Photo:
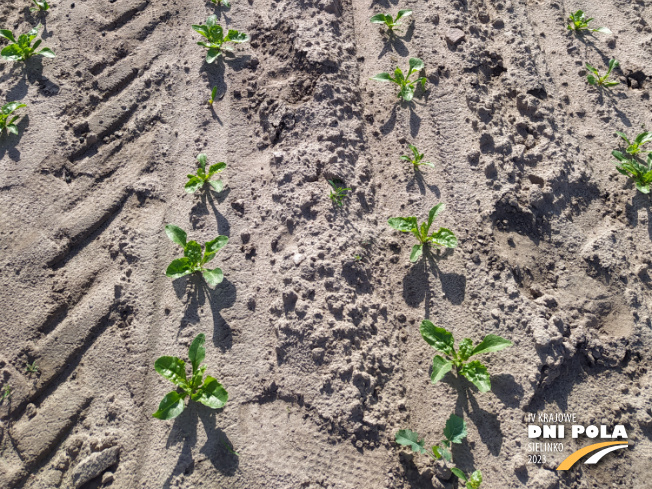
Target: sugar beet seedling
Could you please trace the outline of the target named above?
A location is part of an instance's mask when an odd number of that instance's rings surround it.
[[[488,392],[491,388],[490,377],[486,366],[476,360],[466,363],[471,356],[500,351],[513,345],[512,342],[499,336],[491,334],[486,336],[481,342],[474,347],[471,339],[465,338],[458,344],[458,351],[454,350],[454,335],[443,328],[437,327],[429,320],[423,320],[420,326],[420,332],[424,340],[435,349],[444,353],[448,358],[436,355],[433,359],[431,380],[433,384],[439,382],[454,366],[458,373],[464,376],[476,386],[480,392]]]
[[[20,35],[17,41],[12,32],[6,29],[0,29],[0,36],[7,39],[13,43],[1,50],[0,55],[5,59],[11,61],[26,61],[31,57],[35,55],[39,55],[50,58],[54,58],[56,54],[49,48],[44,48],[37,52],[36,50],[42,42],[41,38],[32,45],[32,41],[37,37],[41,24],[39,24],[26,34]]]
[[[401,25],[398,21],[402,18],[407,17],[412,15],[412,10],[405,9],[403,10],[399,10],[395,18],[388,14],[379,13],[375,15],[370,18],[370,22],[376,24],[385,24],[387,27],[389,32],[393,33],[394,29],[399,29]]]
[[[411,101],[413,99],[415,90],[417,84],[420,82],[424,90],[427,81],[426,77],[420,77],[414,80],[409,79],[412,74],[417,73],[426,67],[424,63],[420,58],[410,58],[409,63],[409,69],[406,75],[404,75],[402,70],[398,67],[395,69],[393,78],[389,73],[384,72],[376,75],[371,78],[372,80],[386,82],[391,82],[397,84],[400,89],[397,96],[407,102]]]
[[[631,155],[635,155],[639,153],[649,153],[649,151],[643,151],[642,146],[652,141],[652,132],[644,132],[637,135],[633,142],[629,140],[626,134],[617,131],[616,134],[622,138],[627,144],[626,152]]]
[[[333,190],[330,191],[329,197],[333,203],[341,207],[343,206],[343,199],[347,196],[346,192],[351,190],[351,188],[347,188],[342,186],[343,182],[340,180],[327,180]]]
[[[617,171],[633,180],[637,189],[644,194],[649,194],[652,183],[652,153],[648,153],[646,164],[638,161],[636,156],[632,155],[629,159],[619,151],[613,150],[612,154],[618,161],[616,164]]]
[[[186,376],[185,362],[177,357],[165,356],[159,357],[155,363],[155,371],[176,385],[182,392],[175,390],[168,393],[162,400],[157,411],[153,413],[153,417],[165,420],[175,418],[185,410],[185,398],[189,397],[213,409],[219,409],[225,406],[228,399],[228,394],[224,387],[214,378],[208,375],[204,380],[205,366],[200,366],[205,357],[205,350],[204,346],[205,334],[199,334],[193,341],[189,348],[188,355],[192,368],[192,374],[189,380]]]
[[[594,19],[592,18],[586,18],[585,13],[581,10],[579,10],[574,13],[571,13],[569,17],[570,24],[567,25],[567,29],[579,34],[581,34],[584,32],[598,32],[606,34],[611,34],[612,32],[608,28],[604,27],[594,28],[590,28],[588,24]]]
[[[1,107],[0,112],[0,136],[5,131],[13,134],[18,135],[18,127],[13,123],[21,116],[15,116],[9,120],[9,118],[14,112],[20,108],[26,107],[26,105],[19,102],[10,102]]]
[[[421,160],[424,158],[425,154],[419,152],[416,146],[412,145],[413,144],[408,144],[409,147],[413,154],[413,158],[407,155],[402,155],[400,158],[401,160],[411,162],[415,171],[419,171],[419,166],[428,166],[433,168],[436,166],[430,162],[422,162]]]
[[[452,462],[452,457],[451,448],[453,443],[457,444],[461,444],[467,435],[467,429],[466,424],[462,418],[452,413],[445,424],[444,437],[440,444],[433,445],[429,451],[425,447],[425,440],[421,438],[418,433],[408,429],[400,430],[395,434],[395,441],[400,445],[409,447],[413,452],[427,455],[434,460],[444,459],[449,462]],[[450,470],[459,478],[465,482],[467,488],[472,489],[478,489],[482,481],[481,471],[477,470],[467,478],[463,471],[455,467]]]
[[[418,240],[419,244],[413,246],[410,256],[410,261],[415,263],[423,253],[424,246],[432,244],[448,248],[453,248],[457,247],[458,241],[453,232],[446,228],[441,228],[429,235],[432,224],[437,215],[445,209],[445,203],[439,203],[432,208],[429,213],[428,221],[419,225],[416,217],[396,217],[388,219],[388,224],[393,228],[402,232],[411,232]]]
[[[226,163],[221,162],[211,165],[206,172],[207,157],[204,153],[197,155],[197,160],[199,164],[196,175],[188,174],[187,177],[189,179],[184,188],[187,193],[193,193],[202,188],[203,188],[207,182],[217,192],[221,192],[223,188],[223,182],[219,179],[212,179],[213,176],[218,174],[226,168]]]
[[[587,74],[587,80],[590,85],[603,87],[609,87],[616,86],[620,84],[618,81],[610,81],[609,77],[613,69],[617,67],[620,64],[614,59],[609,60],[608,70],[604,76],[600,76],[600,75],[597,69],[588,63],[585,63],[585,68],[591,72]]]
[[[231,5],[229,0],[211,0],[212,3],[218,5],[218,6],[222,6],[228,8],[230,8]]]
[[[248,41],[249,37],[247,34],[231,29],[224,36],[223,28],[217,24],[217,15],[212,15],[207,18],[206,25],[192,25],[193,29],[209,41],[198,41],[197,44],[208,49],[206,60],[207,63],[212,63],[221,55],[223,50],[231,51],[232,49],[225,43],[242,43]]]
[[[30,11],[33,12],[39,11],[40,12],[49,10],[50,6],[46,0],[32,0],[32,2],[37,6],[35,7],[30,8]]]
[[[212,89],[210,97],[208,101],[208,105],[210,106],[214,105],[213,104],[217,93],[218,87],[216,86]]]
[[[210,269],[204,267],[204,265],[213,259],[218,251],[224,247],[228,242],[228,236],[218,236],[213,240],[205,243],[205,251],[202,253],[202,247],[195,241],[186,242],[187,238],[186,232],[174,225],[169,224],[165,227],[165,231],[170,240],[184,248],[184,257],[172,261],[166,271],[166,276],[173,278],[179,278],[192,273],[201,272],[205,280],[210,286],[214,286],[222,282],[223,278],[223,273],[220,268]]]

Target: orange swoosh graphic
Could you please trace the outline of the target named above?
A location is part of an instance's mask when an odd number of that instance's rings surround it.
[[[593,444],[578,450],[570,455],[558,466],[556,470],[567,470],[571,468],[578,460],[587,454],[602,448],[615,445],[626,445],[629,443],[625,441],[618,441],[614,442],[605,442]]]

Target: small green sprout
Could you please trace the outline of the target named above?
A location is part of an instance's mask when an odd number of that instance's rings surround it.
[[[641,152],[648,153],[650,151],[643,151],[641,147],[645,144],[652,141],[652,132],[645,132],[638,134],[632,143],[623,132],[617,132],[615,133],[622,138],[627,144],[626,152],[631,155],[635,155]]]
[[[217,15],[212,15],[207,18],[206,25],[192,25],[192,28],[201,35],[207,38],[208,42],[202,41],[196,43],[208,49],[206,60],[207,63],[213,63],[219,57],[223,50],[231,51],[232,49],[224,44],[228,42],[237,43],[242,43],[249,40],[249,36],[236,30],[229,29],[225,37],[222,27],[217,24]]]
[[[413,164],[413,168],[417,171],[419,170],[419,166],[424,166],[422,165],[428,166],[433,168],[436,166],[430,162],[422,162],[421,160],[424,158],[425,154],[419,152],[416,146],[411,144],[407,144],[413,153],[413,158],[407,155],[403,155],[399,158],[402,160],[407,161]]]
[[[212,106],[214,102],[217,93],[218,87],[216,86],[212,88],[210,99],[209,97],[208,105]]]
[[[585,63],[586,69],[590,71],[587,75],[587,80],[590,85],[597,86],[601,86],[610,87],[615,86],[621,84],[617,81],[609,81],[608,79],[613,69],[619,65],[618,61],[612,58],[609,62],[608,69],[604,76],[600,76],[600,75],[597,69],[588,63]]]
[[[181,414],[185,408],[184,399],[189,396],[192,400],[197,401],[213,409],[219,409],[225,406],[228,399],[228,394],[224,387],[214,378],[208,375],[204,380],[205,366],[200,366],[205,357],[205,350],[204,346],[205,334],[199,334],[193,341],[189,348],[188,355],[192,368],[192,375],[189,380],[186,376],[185,362],[177,357],[165,356],[159,357],[155,362],[155,371],[181,389],[180,393],[176,390],[169,392],[162,400],[157,411],[153,413],[153,417],[165,420],[174,418]]]
[[[343,206],[343,200],[346,196],[346,192],[351,190],[351,188],[342,187],[343,182],[340,180],[327,180],[333,189],[334,190],[330,191],[329,198],[336,204],[341,207]]]
[[[41,38],[31,45],[32,41],[37,37],[41,25],[40,23],[27,33],[20,35],[17,41],[11,31],[6,29],[0,29],[0,37],[6,38],[13,43],[3,49],[0,54],[5,60],[14,61],[25,61],[34,55],[39,55],[50,58],[54,58],[56,54],[49,48],[44,48],[39,51],[35,51],[42,42]]]
[[[424,246],[431,244],[448,248],[453,248],[457,247],[458,241],[453,232],[446,228],[441,228],[429,235],[430,228],[436,216],[445,209],[445,203],[439,203],[432,208],[429,213],[428,221],[419,225],[416,217],[396,217],[388,219],[388,224],[393,228],[402,232],[411,232],[418,240],[419,244],[413,246],[410,256],[410,262],[416,262],[422,254]]]
[[[31,13],[32,12],[39,11],[45,11],[49,10],[50,6],[46,0],[32,0],[32,2],[37,6],[35,7],[30,8]]]
[[[223,6],[227,8],[231,8],[229,7],[231,6],[229,0],[211,0],[213,4],[215,4],[219,6]]]
[[[21,108],[26,107],[26,105],[19,102],[10,102],[1,107],[0,112],[0,136],[5,129],[7,133],[18,135],[18,127],[14,123],[20,116],[15,116],[9,120],[9,116],[18,109]]]
[[[166,276],[176,279],[195,272],[201,272],[205,280],[210,286],[214,286],[222,282],[223,278],[223,273],[220,268],[210,269],[204,267],[204,265],[213,259],[217,252],[225,246],[228,242],[228,236],[218,236],[213,240],[205,243],[205,252],[202,252],[202,247],[195,241],[186,242],[187,236],[186,232],[176,226],[170,224],[165,227],[165,231],[168,237],[175,243],[184,248],[184,257],[173,260],[166,270]]]
[[[636,187],[642,194],[650,194],[650,186],[652,183],[652,153],[648,153],[647,159],[647,163],[642,163],[637,160],[635,156],[631,158],[627,158],[619,151],[612,151],[612,155],[619,161],[615,163],[616,169],[622,174],[633,179]]]
[[[25,371],[29,374],[35,373],[39,373],[40,369],[39,368],[36,364],[36,361],[33,361],[32,364],[27,363],[25,369]]]
[[[610,34],[612,33],[609,29],[605,27],[595,28],[591,28],[587,25],[594,19],[592,18],[586,18],[585,14],[581,9],[576,12],[570,14],[569,18],[570,24],[567,25],[567,29],[575,32],[576,33],[583,33],[583,31],[594,32],[598,32],[606,34]]]
[[[407,102],[411,101],[413,98],[416,85],[420,82],[424,90],[427,78],[425,77],[421,77],[412,81],[408,79],[413,73],[417,73],[425,67],[424,62],[418,58],[410,58],[409,63],[409,69],[406,76],[404,75],[402,70],[397,67],[394,72],[394,77],[385,72],[378,74],[371,78],[373,80],[387,82],[392,82],[401,87],[397,96]]]
[[[459,351],[455,351],[453,334],[443,328],[437,327],[429,320],[423,320],[420,327],[420,332],[424,340],[434,348],[444,353],[448,358],[437,355],[433,358],[433,368],[431,378],[433,384],[440,380],[455,366],[457,372],[465,377],[470,381],[482,392],[488,392],[491,388],[490,378],[487,368],[477,360],[466,363],[470,356],[499,351],[513,345],[512,342],[497,335],[489,334],[477,345],[473,347],[472,340],[468,338],[463,339],[459,344]]]
[[[482,477],[481,471],[479,470],[474,471],[468,479],[463,471],[456,467],[453,468],[451,468],[451,472],[464,482],[467,489],[479,489],[483,480]]]
[[[399,10],[395,18],[388,14],[382,14],[384,13],[377,14],[371,17],[370,22],[376,24],[385,24],[390,32],[392,32],[402,24],[398,22],[401,18],[411,16],[413,10],[405,9],[403,10]]]
[[[196,175],[188,174],[188,181],[185,186],[185,191],[188,193],[193,193],[202,188],[207,182],[217,192],[221,192],[223,188],[223,182],[219,179],[212,179],[212,177],[226,168],[226,163],[222,162],[217,163],[210,166],[207,173],[206,169],[207,161],[207,157],[204,153],[197,155],[197,160],[199,164]]]
[[[1,395],[0,396],[0,403],[4,402],[5,400],[10,399],[12,394],[10,385],[6,384],[3,389],[3,391]]]

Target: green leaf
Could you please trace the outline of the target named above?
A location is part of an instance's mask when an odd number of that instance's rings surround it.
[[[9,124],[6,126],[7,132],[11,133],[15,135],[18,135],[19,133],[17,126],[13,124]]]
[[[206,62],[210,64],[214,62],[219,56],[221,52],[222,51],[218,48],[212,48],[208,50],[206,57]]]
[[[603,83],[604,86],[609,87],[616,86],[620,84],[620,82],[616,81],[608,81]]]
[[[412,15],[412,10],[406,9],[402,9],[404,10],[399,10],[395,19],[395,23],[396,22],[402,18],[405,17]]]
[[[395,441],[400,445],[410,447],[414,452],[424,454],[426,453],[425,445],[425,441],[423,439],[419,440],[419,434],[408,429],[404,429],[397,432],[395,436]]]
[[[372,23],[379,24],[385,24],[386,22],[386,15],[382,13],[374,15],[370,18],[370,22]]]
[[[207,158],[206,154],[200,153],[197,157],[197,159],[199,166],[204,171],[207,163]]]
[[[167,356],[161,356],[155,362],[155,368],[156,372],[176,385],[184,389],[187,389],[187,383],[185,367],[185,362],[177,357]]]
[[[439,214],[445,210],[446,205],[443,203],[439,203],[430,209],[428,219],[427,226],[428,230],[429,230],[434,220]]]
[[[420,332],[424,340],[434,348],[439,351],[452,356],[454,353],[454,339],[452,334],[445,329],[440,327],[436,327],[430,320],[423,320],[420,326]]]
[[[642,146],[642,145],[652,141],[652,132],[643,132],[636,137],[635,142],[638,146]]]
[[[622,138],[628,145],[632,145],[631,144],[627,136],[622,132],[620,132],[616,131],[616,134]],[[642,133],[645,134],[647,133]]]
[[[225,406],[228,399],[228,393],[220,383],[214,378],[208,375],[205,379],[204,383],[197,393],[193,396],[193,400],[197,401],[213,409],[219,409]]]
[[[425,67],[424,61],[418,58],[410,58],[409,62],[409,66],[411,71],[419,71]]]
[[[372,80],[379,81],[394,81],[389,73],[383,72],[371,77]]]
[[[0,29],[0,37],[2,37],[7,39],[15,43],[16,41],[12,32],[12,31],[5,29]]]
[[[189,241],[184,248],[184,256],[189,259],[193,266],[201,263],[202,257],[202,249],[200,245],[195,241]]]
[[[223,281],[223,274],[222,269],[216,268],[214,269],[203,269],[202,273],[207,283],[211,286],[215,286]]]
[[[466,338],[459,343],[458,348],[460,358],[464,361],[468,360],[473,354],[473,350],[472,339]]]
[[[472,355],[476,355],[484,353],[495,352],[502,350],[509,347],[513,345],[511,341],[501,337],[493,334],[489,334],[483,339],[481,343],[476,346],[471,354]]]
[[[246,33],[240,32],[236,30],[229,30],[226,37],[225,38],[225,42],[227,41],[235,43],[241,43],[249,41],[249,37]]]
[[[488,392],[491,388],[490,377],[486,367],[478,361],[473,361],[459,368],[459,373],[465,377],[470,381],[478,388],[480,392]]]
[[[483,482],[482,475],[480,470],[475,470],[471,475],[471,476],[466,485],[467,489],[479,489],[482,482]]]
[[[412,232],[417,229],[418,224],[416,217],[396,217],[394,218],[389,218],[388,223],[391,227],[402,232]]]
[[[451,468],[451,472],[455,475],[460,479],[464,481],[467,481],[467,478],[463,472],[463,471],[456,467],[452,467],[454,468]]]
[[[444,435],[447,440],[452,443],[460,444],[466,438],[467,434],[467,429],[466,424],[462,418],[452,413],[446,423],[444,431]]]
[[[220,235],[213,240],[205,243],[206,254],[211,254],[213,255],[223,248],[229,242],[229,237]]]
[[[398,97],[403,99],[404,101],[409,102],[413,99],[414,93],[414,89],[411,85],[407,84],[403,86],[399,92]]]
[[[598,75],[598,70],[594,67],[588,63],[585,63],[585,65],[586,69],[590,71],[596,75]]]
[[[591,29],[592,32],[598,32],[606,34],[612,34],[612,31],[605,27],[599,27],[601,28]],[[589,21],[591,20],[593,19],[589,19]],[[587,22],[588,24],[588,21]]]
[[[199,177],[195,176],[191,176],[188,181],[185,185],[184,187],[186,192],[189,193],[194,193],[205,184],[204,180]]]
[[[439,450],[441,454],[441,455],[446,461],[451,462],[452,462],[452,455],[449,449],[442,447],[441,446]]]
[[[441,455],[440,449],[437,445],[433,445],[431,449],[436,459],[438,459],[438,460],[442,458],[442,453]]]
[[[15,43],[6,47],[0,51],[0,56],[7,60],[14,61],[23,60],[24,56],[23,51]]]
[[[192,29],[199,33],[203,36],[207,38],[209,37],[209,33],[208,28],[204,25],[191,25]]]
[[[439,355],[436,355],[433,359],[433,364],[431,378],[431,382],[434,384],[440,380],[452,369],[453,363],[450,361],[448,361]]]
[[[186,243],[187,235],[185,231],[178,227],[169,223],[165,228],[166,235],[175,243],[185,248]]]
[[[188,258],[184,257],[172,261],[166,270],[166,276],[172,278],[179,278],[189,274],[193,272],[192,266],[190,261]]]
[[[214,164],[209,167],[208,175],[209,177],[216,173],[218,173],[222,171],[226,168],[227,164],[223,162],[219,162]]]
[[[209,28],[213,27],[217,25],[217,17],[216,15],[212,15],[207,18],[206,24]]]
[[[214,190],[214,191],[219,193],[220,192],[223,190],[223,184],[222,180],[210,180],[209,183]]]
[[[183,398],[180,394],[175,391],[172,391],[167,394],[160,403],[157,411],[152,416],[156,418],[164,420],[173,419],[183,412],[184,408],[185,408]]]
[[[446,228],[440,228],[437,232],[433,233],[430,238],[433,243],[437,245],[449,248],[456,248],[459,242],[453,232]]]
[[[205,347],[204,349],[205,336],[202,332],[195,337],[189,348],[188,355],[191,362],[193,374],[196,372],[200,364],[204,361],[205,355]]]
[[[28,106],[24,104],[19,102],[12,102],[5,104],[2,108],[2,113],[6,115],[8,115],[12,113],[16,110],[23,107],[27,107]]]
[[[421,257],[423,249],[423,245],[419,244],[413,246],[410,256],[410,261],[413,263],[417,262],[420,257]]]

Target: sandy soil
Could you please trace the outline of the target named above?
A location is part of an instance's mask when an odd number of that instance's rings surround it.
[[[486,489],[648,487],[652,449],[650,201],[616,172],[609,153],[619,145],[614,130],[636,134],[642,126],[652,129],[652,13],[650,0],[521,0],[467,1],[235,0],[229,10],[198,0],[53,0],[42,37],[56,59],[34,58],[25,66],[0,61],[0,100],[25,102],[19,135],[0,138],[0,368],[2,385],[11,385],[12,397],[0,404],[0,487],[42,488],[77,487],[82,473],[98,475],[84,488],[462,488],[442,466],[408,454],[393,442],[396,430],[409,427],[437,443],[450,412],[466,418],[468,439],[453,451],[457,467],[483,470]],[[544,465],[527,464],[526,413],[572,411],[584,422],[626,425],[632,446],[608,456],[599,464],[556,473],[562,454],[552,454]],[[193,403],[174,422],[150,417],[171,385],[155,373],[152,362],[161,355],[182,355],[199,332],[207,334],[207,368],[230,392],[229,404],[217,413]],[[483,394],[451,374],[435,386],[428,380],[433,353],[417,331],[424,317],[454,332],[457,339],[496,333],[514,341],[514,347],[484,359],[492,374],[493,391]],[[180,251],[162,232],[167,223],[177,224],[202,243],[222,233],[231,239],[216,261],[226,276],[213,291],[199,278],[169,280],[162,272]],[[417,215],[421,221],[439,200],[449,205],[437,222],[457,233],[461,246],[413,265],[408,261],[413,239],[389,228],[387,217]],[[237,46],[235,56],[208,66],[191,26],[215,11],[226,26],[249,32],[252,42]],[[404,66],[414,55],[425,60],[428,86],[410,105],[397,103],[394,87],[369,80],[376,73]],[[227,163],[222,194],[187,195],[182,188],[199,152]],[[621,85],[605,95],[587,87],[583,65],[587,61],[603,69],[611,56],[619,60]],[[24,0],[4,0],[0,6],[0,26],[23,32],[39,22]],[[568,12],[583,8],[614,33],[578,39],[564,29]],[[389,42],[370,15],[412,7],[414,20],[399,39]],[[416,174],[398,156],[408,153],[407,143],[415,143],[437,167]],[[327,179],[338,177],[353,189],[341,209],[329,202]],[[212,112],[204,103],[215,84],[219,93]],[[454,27],[466,36],[455,45],[445,39]],[[27,375],[24,365],[35,360],[40,374]]]

